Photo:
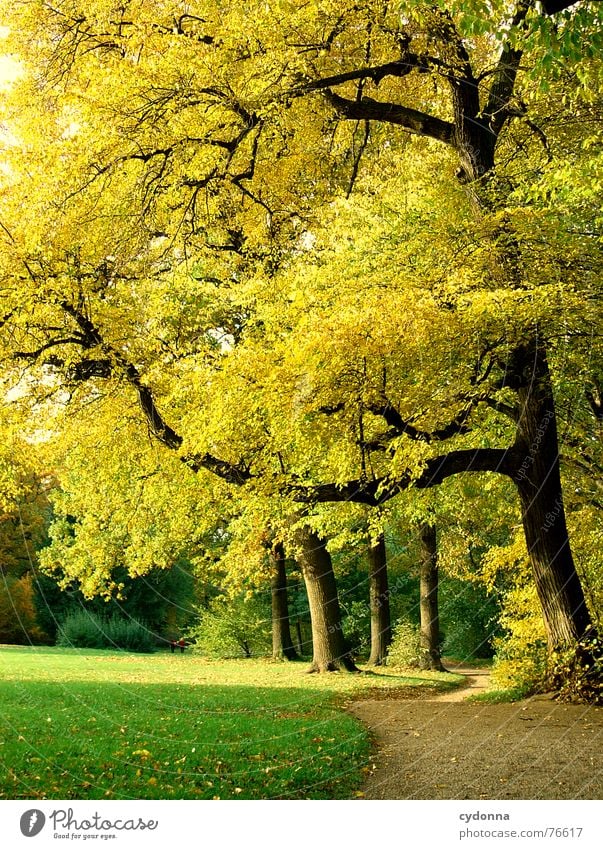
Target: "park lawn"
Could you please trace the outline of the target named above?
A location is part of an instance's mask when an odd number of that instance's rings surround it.
[[[305,675],[303,664],[254,660],[211,662],[189,653],[141,655],[116,652],[38,647],[1,647],[0,656],[0,799],[77,799],[350,798],[359,787],[370,760],[370,742],[363,726],[343,709],[346,701],[374,688],[424,687],[439,688],[455,685],[460,677],[432,672],[409,677],[391,669],[368,675]]]

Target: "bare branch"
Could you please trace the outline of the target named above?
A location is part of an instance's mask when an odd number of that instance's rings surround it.
[[[73,337],[64,337],[56,339],[52,339],[33,351],[14,351],[13,358],[24,360],[37,361],[44,352],[49,350],[54,347],[70,344],[76,345],[80,347],[84,347],[84,336],[75,336]]]
[[[363,123],[363,132],[360,144],[355,154],[350,180],[346,194],[346,199],[351,196],[358,174],[362,157],[369,141],[370,135],[370,122],[366,120]]]

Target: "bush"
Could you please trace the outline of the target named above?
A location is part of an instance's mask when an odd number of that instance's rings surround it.
[[[401,667],[421,667],[421,658],[420,633],[419,626],[407,620],[403,619],[397,621],[393,629],[393,635],[387,658],[387,665]]]
[[[342,620],[342,628],[353,656],[366,655],[370,654],[370,608],[365,602],[353,601],[345,610]]]
[[[546,640],[522,643],[511,637],[506,640],[500,639],[497,643],[497,649],[491,675],[493,685],[502,690],[514,690],[526,695],[536,692],[545,686],[547,670],[547,651]]]
[[[155,650],[155,640],[154,635],[143,622],[132,619],[124,619],[116,616],[106,619],[82,610],[68,615],[58,630],[57,645],[82,648],[115,649],[121,649],[136,652],[151,652]]]
[[[120,597],[107,600],[101,596],[88,600],[74,582],[67,589],[61,589],[55,578],[37,573],[34,584],[34,598],[38,622],[54,643],[56,639],[59,624],[71,614],[84,611],[103,620],[111,619],[144,621],[152,631],[166,637],[180,634],[192,619],[195,591],[195,580],[186,561],[180,560],[168,569],[156,569],[142,577],[131,577],[122,566],[112,571],[112,578],[122,586]]]
[[[102,648],[104,643],[101,621],[98,617],[84,611],[79,611],[68,615],[58,628],[57,635],[57,645],[69,647],[90,648]]]
[[[187,632],[187,639],[191,641],[193,649],[208,657],[215,659],[223,659],[269,655],[271,651],[271,631],[270,608],[256,599],[237,598],[233,600],[218,597],[207,608],[199,610],[200,621]]]
[[[505,633],[494,641],[496,652],[492,673],[493,684],[500,689],[518,690],[525,694],[534,692],[544,687],[547,673],[547,644],[542,615],[535,587],[529,578],[518,578],[518,585],[506,593],[504,610],[500,620]]]
[[[152,652],[156,649],[155,635],[144,622],[132,619],[126,619],[114,616],[105,623],[105,633],[109,646],[135,652]]]

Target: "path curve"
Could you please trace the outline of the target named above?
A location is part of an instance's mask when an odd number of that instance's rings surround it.
[[[447,668],[467,676],[467,686],[429,698],[376,698],[354,702],[348,709],[369,727],[377,747],[370,774],[360,793],[368,799],[603,799],[603,709],[589,706],[566,705],[555,702],[550,696],[538,696],[511,704],[484,704],[466,701],[469,696],[487,689],[489,681],[488,670],[468,666],[447,664]]]
[[[448,702],[455,703],[465,701],[468,697],[484,692],[490,688],[490,674],[488,668],[471,666],[467,664],[452,662],[446,662],[446,671],[464,675],[466,678],[466,682],[453,690],[448,691],[428,699],[428,701],[435,702]]]

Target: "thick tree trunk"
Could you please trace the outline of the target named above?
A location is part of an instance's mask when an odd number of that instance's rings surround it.
[[[421,668],[440,671],[444,671],[441,659],[439,644],[440,637],[439,628],[438,585],[437,538],[435,526],[426,522],[421,525],[420,532],[421,547],[420,564],[420,630]]]
[[[350,655],[341,624],[341,614],[332,562],[323,540],[309,528],[305,527],[297,531],[297,542],[301,550],[299,561],[306,588],[309,604],[312,627],[313,651],[313,660],[309,672],[346,671],[358,671]]]
[[[371,649],[368,664],[377,666],[384,663],[391,640],[391,625],[386,550],[384,538],[382,534],[376,543],[370,546],[368,552],[369,576],[369,591],[371,626]]]
[[[280,659],[295,660],[298,656],[293,644],[290,629],[290,623],[288,606],[287,583],[284,546],[280,543],[275,543],[272,549],[271,556],[273,570],[271,582],[272,610],[272,625],[273,659]]]
[[[550,648],[554,650],[571,646],[589,631],[591,623],[580,581],[576,572],[568,536],[559,468],[558,438],[554,403],[546,356],[542,348],[534,344],[525,346],[521,353],[521,382],[518,388],[519,416],[516,444],[518,466],[515,476],[521,502],[523,525]]]
[[[566,653],[565,666],[553,669],[551,683],[557,688],[565,689],[570,696],[592,699],[600,685],[595,679],[592,649],[584,647],[584,643],[594,639],[595,635],[579,577],[576,571],[568,536],[560,475],[558,437],[554,401],[546,354],[542,347],[534,343],[527,344],[517,351],[511,378],[516,378],[520,412],[515,447],[517,454],[516,484],[519,492],[525,536],[547,635],[550,654],[554,661],[556,652]],[[568,665],[567,652],[572,658]]]

